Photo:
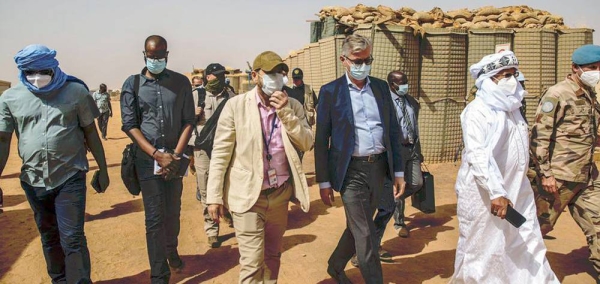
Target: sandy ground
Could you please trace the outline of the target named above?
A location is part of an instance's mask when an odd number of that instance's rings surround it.
[[[111,185],[105,194],[97,194],[90,187],[87,194],[86,231],[92,263],[92,277],[95,283],[147,283],[149,279],[149,267],[146,250],[143,206],[140,197],[129,196],[120,179],[120,163],[122,150],[129,141],[125,134],[120,131],[120,115],[117,110],[114,117],[110,120],[108,140],[104,142],[109,168]],[[383,263],[385,283],[447,283],[452,274],[458,231],[456,212],[456,199],[453,187],[458,166],[454,164],[439,164],[428,166],[435,177],[437,210],[435,214],[422,214],[408,204],[406,212],[408,223],[412,230],[410,238],[404,239],[395,236],[391,222],[383,240],[383,247],[394,255],[394,263]],[[345,226],[345,218],[340,197],[336,194],[335,207],[328,208],[320,202],[317,185],[311,185],[311,211],[305,214],[296,206],[290,205],[288,230],[285,235],[279,283],[335,283],[326,274],[326,263]],[[20,186],[18,178],[21,161],[18,156],[15,139],[13,139],[12,151],[0,185],[4,190],[5,205],[4,213],[0,214],[0,283],[49,283],[39,237],[33,218],[32,212]],[[187,266],[183,272],[172,276],[172,283],[236,283],[238,278],[238,246],[232,228],[221,225],[222,247],[209,250],[203,230],[200,204],[195,198],[195,177],[189,176],[184,179],[179,251]],[[595,272],[587,259],[588,251],[583,234],[566,211],[549,239],[545,240],[548,250],[547,258],[558,277],[563,283],[594,283]],[[346,272],[355,283],[363,283],[358,269],[348,265]],[[306,172],[314,172],[313,153],[307,153],[304,164]],[[90,154],[90,164],[93,170],[97,167]],[[309,184],[314,183],[314,176],[309,179]],[[119,110],[117,102],[113,109]]]

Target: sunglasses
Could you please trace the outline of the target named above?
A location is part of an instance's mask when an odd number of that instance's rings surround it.
[[[54,72],[53,71],[52,69],[47,69],[43,70],[25,70],[23,71],[26,76],[29,76],[37,74],[42,75],[47,75],[52,76]]]
[[[348,56],[343,56],[343,57],[351,62],[356,65],[362,65],[363,63],[367,65],[371,65],[373,63],[374,59],[371,55],[368,59],[357,59],[353,60],[347,57]]]
[[[514,73],[506,73],[502,75],[499,76],[504,76],[502,77],[509,79],[507,78],[515,77],[519,77],[520,73],[521,72],[517,71]]]

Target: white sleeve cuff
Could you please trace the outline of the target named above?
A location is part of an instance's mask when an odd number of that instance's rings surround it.
[[[394,175],[395,173],[395,177],[400,178],[404,178],[404,172],[395,172]]]
[[[326,188],[330,188],[332,187],[330,182],[321,182],[323,183],[319,183],[319,188],[322,189]]]

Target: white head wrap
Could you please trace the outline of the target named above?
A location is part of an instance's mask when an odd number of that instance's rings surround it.
[[[512,51],[503,51],[501,52],[483,57],[481,61],[471,66],[470,71],[471,76],[476,79],[475,85],[478,88],[477,97],[482,99],[487,105],[496,110],[509,111],[513,111],[521,106],[521,101],[523,98],[525,93],[520,84],[517,84],[517,89],[515,94],[506,94],[490,79],[504,69],[514,68],[518,68],[518,60]]]

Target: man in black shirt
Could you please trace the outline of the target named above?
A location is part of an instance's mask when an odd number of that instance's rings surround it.
[[[177,172],[182,166],[181,158],[192,132],[195,119],[191,85],[188,78],[179,73],[166,69],[168,53],[166,40],[160,36],[154,35],[146,38],[144,56],[146,66],[139,74],[130,76],[123,85],[121,97],[122,129],[137,145],[135,165],[140,183],[145,213],[146,237],[150,266],[151,283],[168,283],[171,273],[169,267],[178,272],[184,265],[177,251],[180,222],[181,196],[183,187],[182,178]],[[139,81],[139,87],[134,86],[135,81]]]

